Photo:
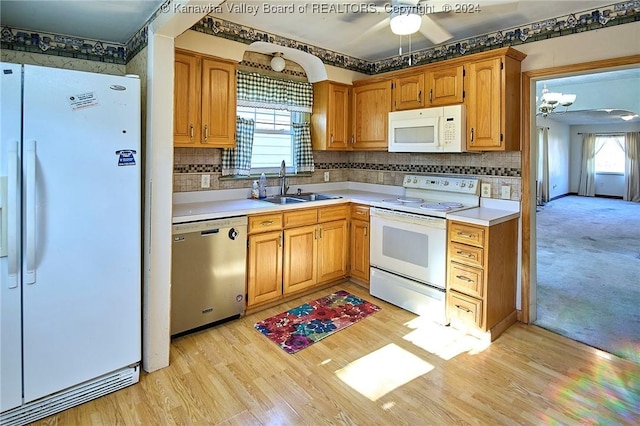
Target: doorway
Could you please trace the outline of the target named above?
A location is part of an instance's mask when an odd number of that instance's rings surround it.
[[[537,161],[538,141],[537,124],[535,118],[535,96],[541,92],[536,90],[536,84],[553,79],[558,79],[579,74],[595,74],[607,71],[634,68],[638,68],[638,56],[581,64],[571,67],[563,67],[526,72],[523,75],[523,103],[529,107],[523,108],[522,182],[523,189],[522,204],[523,237],[522,282],[522,321],[537,324],[550,319],[548,311],[540,310],[541,314],[548,318],[538,318],[538,297],[550,297],[543,286],[538,289],[538,271],[539,261],[544,262],[548,253],[538,252],[538,221],[536,209],[538,192],[537,183]],[[602,348],[628,358],[638,357],[638,347],[631,351],[630,356],[610,348]],[[571,310],[572,306],[560,305],[563,314],[580,314],[579,309]],[[583,321],[586,327],[592,327],[593,321],[588,316]],[[547,324],[543,325],[563,335],[562,326],[554,329]],[[602,344],[592,341],[584,342],[596,347]],[[576,336],[567,335],[574,340],[586,340]],[[545,209],[549,212],[554,202],[552,201]],[[546,280],[550,278],[542,273],[539,278]],[[616,297],[607,297],[615,304]],[[572,272],[581,268],[571,267]],[[557,193],[551,197],[565,195]],[[571,250],[565,256],[572,256]],[[569,189],[563,193],[574,192]],[[640,336],[635,336],[636,343]],[[609,107],[602,105],[603,110]],[[573,278],[579,279],[579,274]],[[626,295],[633,298],[638,296]],[[590,105],[590,109],[597,108]],[[572,132],[567,130],[568,135]]]

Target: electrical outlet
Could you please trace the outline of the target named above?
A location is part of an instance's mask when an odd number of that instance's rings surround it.
[[[327,172],[324,172],[324,182],[328,182],[330,180],[330,176],[329,171],[325,171]]]
[[[208,174],[203,174],[201,177],[201,188],[210,188],[210,175]]]
[[[383,183],[384,181],[384,172],[378,172],[377,178],[377,182],[379,183]]]
[[[489,183],[482,183],[481,186],[481,196],[486,198],[490,198],[491,196],[491,184]]]
[[[511,198],[510,190],[510,186],[506,185],[503,185],[501,188],[501,198],[503,199],[507,199],[507,200]]]

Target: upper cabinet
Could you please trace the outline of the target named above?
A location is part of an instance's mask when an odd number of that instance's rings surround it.
[[[471,151],[518,151],[520,147],[520,85],[521,63],[525,55],[510,48],[505,54],[492,57],[486,56],[482,59],[468,63],[466,77],[467,96],[465,101],[467,118],[467,149]]]
[[[464,96],[464,88],[463,84],[464,76],[464,65],[458,65],[456,66],[441,67],[426,71],[427,97],[426,106],[442,106],[462,103]]]
[[[388,147],[387,141],[388,133],[388,114],[391,110],[392,104],[392,97],[391,82],[387,80],[364,83],[358,83],[354,85],[353,90],[352,108],[353,136],[352,150],[372,150],[385,151]]]
[[[194,147],[233,148],[235,144],[236,106],[236,63],[185,51],[176,50],[174,67],[175,71],[174,82],[174,147]]]
[[[393,85],[392,89],[393,93],[393,110],[396,111],[420,108],[425,106],[424,100],[425,86],[425,74],[422,72],[399,76],[393,79]]]
[[[350,108],[351,102],[351,86],[345,84],[337,83],[325,80],[314,84],[314,98],[313,109],[311,119],[312,144],[314,150],[346,150],[350,149],[351,136],[351,112]]]

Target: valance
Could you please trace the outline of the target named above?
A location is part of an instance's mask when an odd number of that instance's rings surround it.
[[[300,112],[311,112],[313,103],[313,87],[311,83],[277,79],[255,73],[238,72],[237,87],[237,102],[239,106],[245,106],[262,108],[281,109]]]

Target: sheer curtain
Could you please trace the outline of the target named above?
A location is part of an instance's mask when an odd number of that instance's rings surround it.
[[[548,202],[550,198],[549,183],[548,133],[548,127],[538,128],[539,132],[538,149],[538,163],[537,186],[537,205],[543,205]]]
[[[579,181],[578,195],[587,196],[595,196],[595,166],[596,144],[596,135],[592,133],[583,134],[582,158],[580,178]]]
[[[625,151],[626,155],[625,162],[625,194],[624,199],[629,201],[640,202],[640,132],[628,132],[625,136]]]

